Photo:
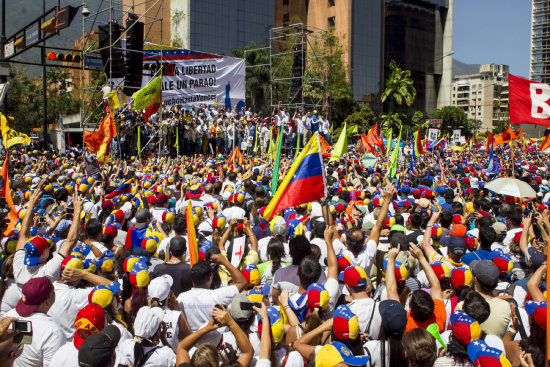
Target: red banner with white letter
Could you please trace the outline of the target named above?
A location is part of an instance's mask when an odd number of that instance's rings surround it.
[[[509,106],[510,120],[511,124],[518,124],[520,123],[550,126],[550,85],[529,80],[509,74]]]

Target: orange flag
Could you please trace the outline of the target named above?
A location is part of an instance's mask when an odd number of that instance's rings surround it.
[[[188,205],[186,211],[187,233],[187,239],[190,257],[190,266],[193,267],[195,263],[199,262],[198,251],[198,247],[196,238],[195,227],[193,219],[193,212],[191,204],[191,200],[189,200]]]
[[[84,142],[89,151],[93,153],[98,153],[102,147],[105,147],[105,150],[113,137],[116,136],[116,130],[112,113],[109,113],[106,117],[101,123],[97,131],[84,131]]]
[[[360,138],[360,140],[359,149],[361,153],[368,153],[373,151],[373,149],[369,144],[367,141],[367,135],[363,133]]]
[[[423,145],[421,140],[420,131],[420,127],[417,132],[416,143],[416,150],[418,155],[423,154],[427,154],[428,152]]]
[[[541,144],[540,145],[540,151],[543,152],[548,148],[550,147],[550,131],[548,128],[545,132],[545,138]]]
[[[9,186],[8,167],[9,162],[8,157],[8,153],[6,153],[4,162],[1,169],[0,173],[3,180],[3,185],[0,189],[0,197],[4,197],[9,209],[8,214],[6,218],[8,222],[7,227],[3,234],[6,238],[14,235],[14,231],[18,218],[12,199],[11,191]]]
[[[383,139],[378,137],[377,126],[376,124],[371,127],[371,128],[369,132],[366,136],[366,140],[369,145],[374,149],[375,146],[379,147],[383,154],[385,154],[385,147],[383,141]]]
[[[242,166],[244,161],[244,158],[238,146],[235,146],[235,148],[233,152],[229,156],[227,164],[231,164],[232,163],[234,159],[236,163],[238,158],[238,164]]]
[[[325,139],[319,134],[318,136],[321,146],[322,157],[327,157],[331,156],[330,152],[331,147]]]

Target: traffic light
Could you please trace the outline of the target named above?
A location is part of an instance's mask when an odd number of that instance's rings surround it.
[[[81,59],[81,56],[77,54],[72,54],[56,53],[50,52],[46,55],[50,61],[69,62],[80,63]]]

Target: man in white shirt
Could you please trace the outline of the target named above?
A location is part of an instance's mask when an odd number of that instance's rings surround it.
[[[212,311],[215,305],[219,304],[227,306],[232,302],[233,298],[243,290],[248,283],[240,271],[231,264],[226,257],[218,253],[211,255],[210,260],[217,265],[222,265],[228,270],[233,281],[233,285],[211,290],[210,286],[213,276],[210,262],[200,261],[195,264],[191,271],[191,276],[193,283],[193,289],[182,293],[176,298],[184,312],[190,327],[193,332],[197,331],[205,324],[209,322]]]
[[[41,237],[31,237],[30,233],[33,217],[32,215],[26,215],[22,222],[19,240],[18,240],[13,261],[14,277],[16,283],[20,288],[29,280],[34,277],[46,277],[52,281],[58,280],[60,276],[59,271],[61,264],[65,257],[69,256],[77,242],[77,233],[80,226],[80,214],[83,204],[83,200],[75,194],[73,198],[74,206],[74,215],[67,239],[56,254],[48,262],[48,260],[53,243]],[[42,192],[43,181],[36,188],[29,201],[27,209],[30,214],[39,202]]]
[[[59,325],[50,318],[47,313],[55,301],[55,294],[54,287],[50,280],[44,277],[37,277],[30,280],[23,286],[22,291],[23,296],[15,308],[7,313],[6,316],[19,318],[19,321],[30,321],[32,324],[32,343],[24,345],[23,352],[15,361],[14,367],[39,366],[49,366],[52,358],[56,351],[66,343],[66,337]]]
[[[93,288],[78,288],[76,287],[81,280],[85,280],[95,286],[102,285],[108,286],[111,282],[107,279],[92,273],[84,271],[82,261],[77,258],[68,258],[64,262],[63,277],[64,281],[57,281],[53,283],[56,295],[56,300],[47,313],[57,324],[61,326],[65,334],[67,340],[72,340],[75,331],[74,322],[76,316],[79,311],[88,304],[88,296]]]
[[[105,316],[103,308],[95,304],[89,304],[80,309],[73,323],[76,328],[73,341],[69,341],[56,352],[51,361],[52,366],[76,367],[79,366],[78,356],[80,347],[88,336],[95,334],[103,330],[105,323]]]

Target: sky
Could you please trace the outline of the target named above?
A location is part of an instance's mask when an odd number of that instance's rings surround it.
[[[531,25],[531,0],[454,0],[454,35],[453,42],[454,58],[462,62],[473,64],[481,64],[492,63],[509,65],[511,74],[529,78],[530,33]]]

